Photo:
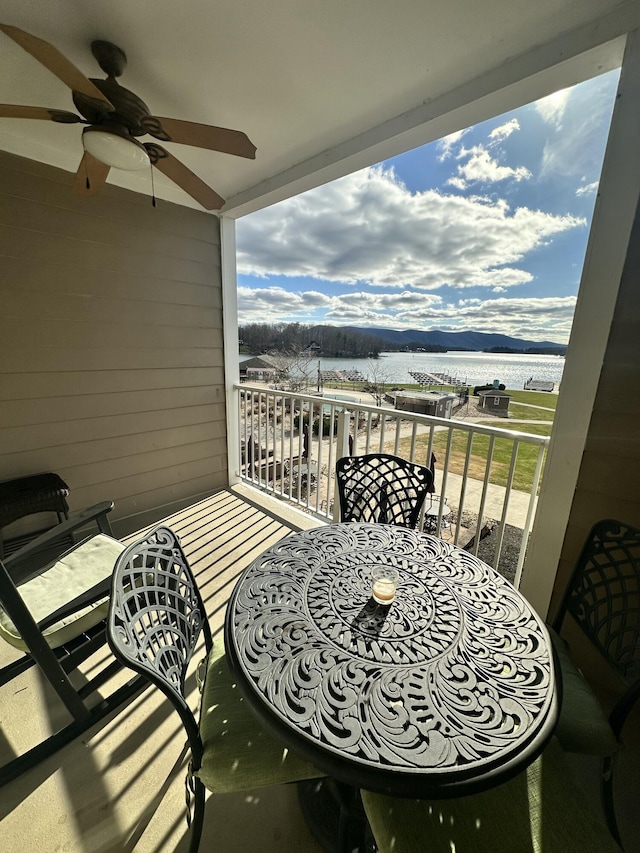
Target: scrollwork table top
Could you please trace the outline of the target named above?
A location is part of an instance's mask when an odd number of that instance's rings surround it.
[[[330,525],[288,536],[255,560],[242,575],[229,602],[225,626],[227,653],[242,692],[266,727],[324,771],[356,786],[411,797],[453,796],[496,785],[531,762],[550,737],[557,718],[558,705],[553,656],[545,626],[526,601],[504,578],[476,557],[433,536],[387,525],[347,523]],[[394,566],[401,576],[396,597],[390,607],[378,606],[371,598],[371,568],[382,563]]]

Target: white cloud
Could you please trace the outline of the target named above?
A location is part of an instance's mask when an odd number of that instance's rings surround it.
[[[457,189],[462,190],[466,189],[468,185],[466,181],[462,177],[458,176],[454,176],[449,178],[446,183],[451,186]]]
[[[238,287],[239,318],[241,323],[258,322],[298,321],[310,324],[318,323],[401,329],[440,329],[461,330],[471,328],[536,340],[545,339],[563,343],[568,340],[576,301],[576,297],[465,299],[446,304],[439,296],[411,291],[386,293],[378,291],[370,292],[362,291],[324,297],[322,301],[323,315],[319,317],[313,313],[320,295],[302,291],[293,293],[280,288],[255,288]]]
[[[439,153],[439,158],[442,162],[453,154],[453,149],[463,136],[469,132],[472,128],[468,128],[463,130],[457,131],[439,140],[437,144]]]
[[[565,89],[554,93],[539,100],[535,104],[535,109],[545,122],[560,128],[571,94],[571,89]]]
[[[285,317],[293,317],[297,315],[308,315],[319,308],[326,309],[331,307],[332,299],[328,295],[315,291],[308,291],[292,292],[280,287],[250,288],[241,286],[237,288],[238,311],[244,322],[272,322],[274,318]]]
[[[579,177],[584,181],[593,182],[599,175],[614,102],[614,94],[620,71],[614,70],[574,88],[557,93],[536,103],[534,108],[547,124],[547,135],[542,154],[539,173],[540,178],[553,178],[557,175]]]
[[[587,225],[583,218],[554,215],[522,207],[512,211],[505,201],[476,196],[467,198],[431,190],[413,194],[388,170],[371,167],[242,219],[237,226],[238,270],[244,274],[306,277],[349,284],[366,283],[376,286],[433,291],[445,285],[460,288],[479,286],[490,288],[512,287],[530,281],[532,275],[517,265],[525,256],[563,232]]]
[[[596,193],[599,185],[599,181],[595,181],[580,187],[576,190],[576,196],[582,196]]]
[[[458,166],[458,176],[450,179],[447,183],[455,185],[454,181],[460,179],[467,185],[472,182],[492,183],[511,179],[517,181],[531,178],[531,172],[525,167],[515,167],[503,166],[490,156],[489,152],[481,146],[475,146],[471,149],[466,150],[458,156],[471,155],[466,163]]]
[[[493,144],[499,144],[507,138],[514,132],[520,130],[520,124],[517,118],[513,118],[504,124],[492,130],[489,137]]]

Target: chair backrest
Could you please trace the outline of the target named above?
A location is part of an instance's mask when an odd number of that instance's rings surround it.
[[[390,454],[376,453],[359,456],[346,456],[336,462],[336,472],[339,494],[341,521],[378,522],[413,528],[417,527],[422,506],[433,480],[432,472],[426,467]]]
[[[599,522],[592,528],[575,566],[553,624],[554,629],[559,632],[566,613],[570,613],[583,632],[629,686],[640,679],[640,529],[627,525],[615,520],[606,519]]]
[[[185,699],[185,677],[201,631],[204,635],[207,655],[212,647],[212,638],[203,603],[191,569],[177,537],[169,528],[159,526],[126,548],[117,560],[112,577],[110,606],[107,622],[107,639],[115,657],[131,669],[145,676],[168,697],[180,715],[189,737],[194,767],[199,768],[202,756],[202,745],[195,717]]]

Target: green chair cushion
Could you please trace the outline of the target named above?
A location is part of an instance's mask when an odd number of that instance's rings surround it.
[[[202,766],[196,774],[211,792],[220,793],[249,790],[260,787],[319,777],[325,775],[311,764],[303,760],[262,730],[255,716],[243,698],[229,669],[223,644],[216,641],[210,654],[202,699],[200,730],[204,751]]]
[[[98,534],[70,550],[43,572],[17,587],[34,620],[38,622],[103,580],[111,576],[117,558],[124,549],[123,544],[105,534]],[[59,647],[107,617],[109,601],[107,597],[95,605],[91,605],[67,617],[44,630],[43,635],[52,648]],[[0,636],[14,647],[27,651],[26,645],[8,614],[0,607]]]
[[[513,780],[482,793],[448,800],[407,800],[361,791],[363,804],[380,853],[525,853],[567,853],[574,850],[583,853],[621,853],[602,821],[598,821],[569,773],[562,750],[553,740],[541,757]]]
[[[614,754],[618,747],[617,741],[601,705],[580,671],[571,659],[567,644],[555,631],[549,629],[551,639],[559,660],[563,686],[562,704],[558,723],[554,733],[565,751],[588,755],[606,756]]]

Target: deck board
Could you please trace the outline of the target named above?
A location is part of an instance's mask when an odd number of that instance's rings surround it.
[[[186,850],[187,829],[184,820],[184,731],[175,712],[159,691],[150,688],[107,724],[79,740],[3,789],[0,803],[3,838],[5,849],[22,849],[26,837],[33,849],[152,852]],[[214,637],[220,639],[227,601],[241,572],[265,549],[298,528],[318,525],[318,520],[282,509],[275,501],[243,487],[221,491],[158,522],[167,525],[179,536],[201,591]],[[295,786],[281,786],[248,794],[209,797],[201,848],[239,853],[255,848],[257,838],[264,853],[287,850],[309,853],[321,853],[310,836],[297,806]],[[0,691],[1,762],[62,719],[65,711],[34,669]],[[106,647],[83,667],[86,675],[111,655]],[[199,697],[192,672],[187,681],[190,703],[195,709]],[[0,665],[13,658],[14,652],[4,642],[0,648]],[[155,524],[122,538],[127,545]]]

